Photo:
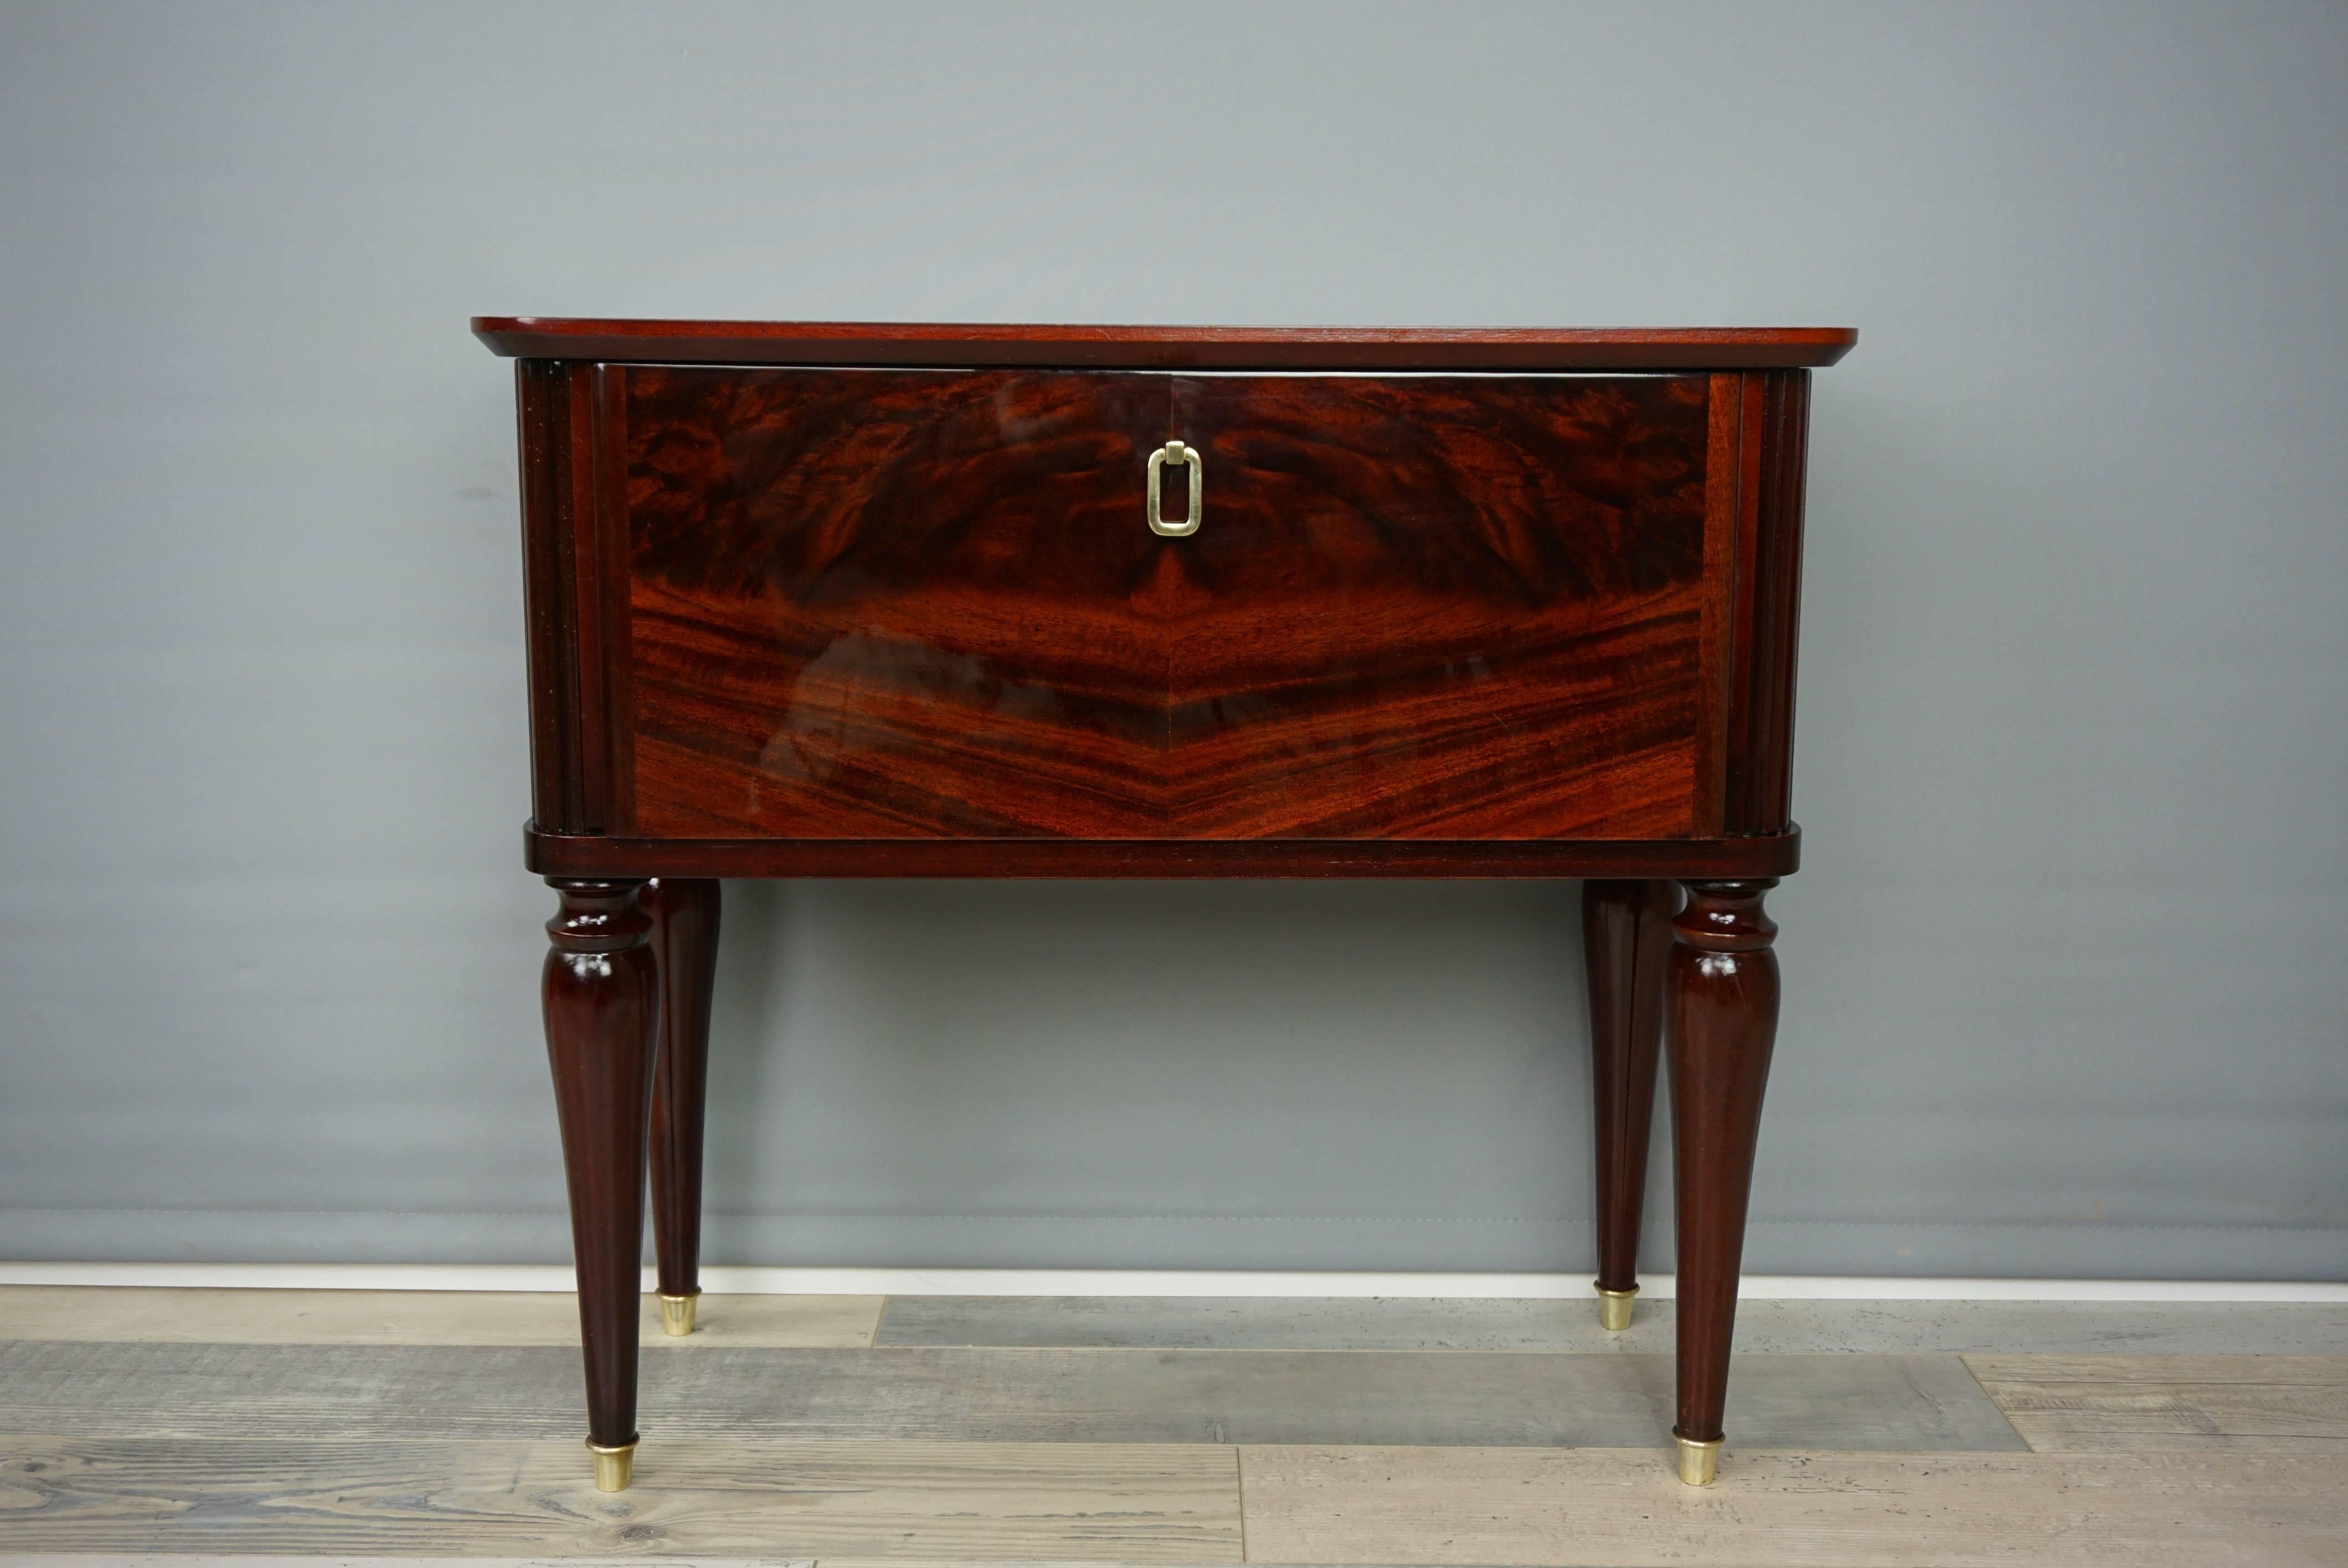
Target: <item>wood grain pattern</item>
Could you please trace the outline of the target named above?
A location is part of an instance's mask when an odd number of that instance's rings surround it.
[[[1700,1442],[1721,1439],[1752,1173],[1779,1007],[1779,977],[1772,945],[1777,929],[1762,907],[1772,882],[1689,882],[1686,903],[1673,920],[1673,944],[1666,968],[1677,1264],[1676,1290],[1679,1436]]]
[[[569,1292],[221,1289],[83,1286],[0,1286],[0,1341],[132,1341],[269,1345],[405,1345],[577,1347],[581,1330],[575,1297]],[[687,1339],[668,1339],[662,1333],[656,1299],[647,1294],[639,1304],[642,1343],[696,1349],[715,1347],[861,1348],[871,1343],[884,1301],[880,1296],[728,1295],[705,1296],[698,1330]]]
[[[493,318],[474,324],[496,351],[520,355],[538,814],[526,843],[534,867],[574,885],[734,876],[1520,876],[1699,879],[1691,888],[1758,886],[1793,868],[1788,786],[1807,378],[1854,341],[1845,331],[1401,331],[899,326]],[[1679,1090],[1683,1434],[1717,1433],[1732,1329],[1735,1260],[1775,981],[1766,953],[1701,944],[1700,965],[1673,964]],[[630,1342],[614,1252],[630,1211],[575,1153],[572,1163],[596,1432],[617,1432]],[[1172,540],[1132,515],[1148,456],[1167,444],[1207,485],[1200,531]],[[685,1278],[692,1251],[681,1210],[664,1251],[664,1278]],[[566,1088],[566,1126],[593,1100],[629,1093],[616,1068],[592,1091]],[[1609,1277],[1626,1276],[1624,1203],[1609,1202]],[[559,1081],[581,1053],[553,1027]]]
[[[1800,834],[1791,827],[1783,835],[1696,840],[1458,840],[879,839],[875,840],[680,839],[562,835],[525,831],[525,862],[531,870],[548,876],[927,876],[1196,878],[1211,876],[1562,878],[1674,875],[1744,878],[1789,876],[1799,865]]]
[[[711,1294],[703,1297],[701,1328],[687,1340],[663,1340],[654,1301],[643,1302],[644,1342],[685,1350],[721,1347],[838,1348],[885,1346],[1672,1352],[1673,1302],[1643,1299],[1638,1321],[1622,1335],[1599,1329],[1590,1300],[1390,1298],[890,1296]],[[1738,1307],[1736,1349],[1802,1353],[1956,1353],[2140,1358],[2221,1354],[2301,1357],[2319,1367],[2348,1353],[2348,1305],[2330,1303],[2013,1302],[1743,1299]],[[232,1289],[0,1285],[0,1339],[268,1344],[575,1345],[576,1309],[569,1292]]]
[[[1605,839],[1687,837],[1716,812],[1698,780],[1711,685],[1703,631],[1711,384],[1704,377],[1279,377],[644,368],[629,374],[638,826],[645,835],[901,837]],[[1189,539],[1159,538],[1138,518],[1144,455],[1175,434],[1205,453],[1210,522]]]
[[[630,374],[628,502],[633,554],[638,824],[650,835],[772,834],[822,838],[1031,835],[1136,837],[1161,831],[1153,787],[1164,749],[1166,661],[1161,610],[1146,596],[1154,538],[1140,523],[1141,432],[1158,425],[1164,387],[1150,377],[992,373],[753,372],[683,368]]]
[[[1241,1536],[1234,1458],[1230,1449],[1074,1445],[672,1442],[643,1447],[631,1491],[606,1496],[591,1489],[576,1442],[231,1440],[212,1442],[0,1436],[0,1538],[8,1552],[303,1553],[386,1555],[846,1556],[942,1561],[1240,1562]]]
[[[709,1028],[722,914],[721,886],[713,878],[671,878],[648,882],[638,896],[639,906],[654,921],[650,945],[654,955],[661,993],[648,1159],[654,1225],[658,1292],[669,1296],[698,1295]]]
[[[1982,1387],[2034,1449],[2041,1451],[2181,1450],[2348,1453],[2348,1356],[2073,1356],[1982,1355],[1966,1358]]]
[[[1843,328],[1312,328],[729,322],[477,316],[471,322],[474,334],[499,354],[548,359],[742,364],[976,365],[1424,370],[1429,369],[1616,370],[1831,365],[1856,343],[1856,332]]]
[[[1173,835],[1216,837],[1632,838],[1688,836],[1698,831],[1697,738],[1704,713],[1702,623],[1710,384],[1704,376],[1392,378],[1173,376],[1167,429],[1206,452],[1210,522],[1188,539],[1159,542],[1153,569],[1168,609],[1170,693],[1168,822]]]
[[[598,1445],[615,1446],[633,1441],[638,1356],[639,1277],[653,1072],[659,1004],[658,977],[648,942],[653,922],[635,904],[635,882],[550,879],[561,897],[559,913],[546,924],[551,946],[542,971],[542,1009],[568,1185],[591,1438]]]
[[[608,1568],[611,1557],[578,1557],[533,1553],[526,1558],[481,1559],[438,1556],[367,1556],[344,1553],[326,1554],[241,1553],[207,1553],[201,1558],[206,1568]],[[75,1553],[73,1563],[59,1568],[188,1568],[183,1554],[166,1553]],[[737,1557],[698,1554],[675,1568],[819,1568],[815,1557]],[[830,1553],[821,1560],[824,1568],[854,1568],[871,1563],[902,1563],[904,1560]]]
[[[1368,1442],[1664,1448],[1672,1420],[1672,1364],[1666,1356],[1052,1349],[755,1350],[645,1348],[641,1416],[645,1450],[684,1437],[776,1440],[886,1439],[1018,1442]],[[576,1436],[576,1355],[541,1348],[51,1344],[0,1347],[0,1430],[106,1436],[335,1438],[358,1427],[387,1439]],[[1738,1362],[1740,1445],[1953,1451],[2020,1449],[2023,1443],[1956,1357],[1755,1356]]]
[[[1807,429],[1808,373],[1790,371],[1744,375],[1743,473],[1738,546],[1736,634],[1725,822],[1731,833],[1778,832],[1790,818],[1790,784]]]
[[[1613,1335],[1601,1328],[1589,1296],[1560,1300],[1388,1298],[896,1296],[888,1299],[876,1342],[890,1346],[1156,1347],[1163,1348],[1529,1351],[1672,1353],[1677,1305],[1669,1298],[1642,1299],[1632,1328]],[[1739,1302],[1734,1346],[1738,1352],[1850,1353],[2024,1352],[2093,1356],[2122,1352],[2348,1355],[2348,1305],[2320,1303],[2168,1303],[1744,1299]]]
[[[533,822],[550,831],[585,832],[608,825],[589,822],[581,799],[583,760],[578,732],[577,682],[579,629],[571,541],[576,533],[571,450],[572,386],[576,366],[526,361],[516,365],[518,422],[533,793]]]
[[[1686,1488],[1646,1456],[1599,1450],[1251,1448],[1241,1450],[1248,1555],[1255,1563],[1807,1565],[1812,1568],[1969,1568],[1985,1564],[2317,1565],[2348,1561],[2348,1510],[2342,1509],[2335,1459],[2289,1455],[1864,1455],[1746,1452],[1731,1445],[1712,1489]]]
[[[1392,1405],[1433,1388],[1435,1419],[1457,1421],[1462,1394],[1400,1364],[1498,1365],[1510,1383],[1527,1361],[1633,1366],[1636,1377],[1531,1388],[1526,1405],[1621,1384],[1644,1393],[1651,1430],[1669,1419],[1661,1357],[1330,1354],[1307,1376],[1283,1356],[1135,1353],[1085,1361],[1050,1355],[922,1358],[887,1350],[766,1358],[674,1341],[646,1356],[653,1394],[634,1489],[608,1498],[591,1490],[569,1422],[574,1363],[568,1349],[324,1350],[258,1340],[316,1332],[316,1314],[375,1296],[384,1308],[345,1315],[358,1334],[494,1332],[516,1302],[561,1338],[563,1296],[0,1287],[0,1333],[84,1329],[104,1314],[147,1337],[245,1328],[255,1344],[0,1344],[0,1553],[92,1553],[270,1560],[735,1558],[822,1563],[934,1561],[1288,1562],[2327,1564],[2348,1559],[2337,1481],[2348,1354],[1987,1355],[1904,1358],[1955,1389],[1979,1377],[2050,1451],[1958,1451],[1859,1453],[1766,1449],[1751,1439],[1756,1380],[1805,1396],[1820,1441],[1906,1419],[1921,1380],[1883,1378],[1877,1355],[1755,1357],[1740,1361],[1738,1432],[1713,1490],[1683,1489],[1650,1448],[1268,1445],[907,1440],[894,1434],[962,1401],[992,1430],[1078,1430],[1187,1387],[1179,1410],[1231,1423],[1274,1403],[1343,1430],[1365,1402]],[[1844,1345],[2343,1343],[2348,1311],[2336,1304],[1755,1302],[1739,1328]],[[1417,1332],[1488,1349],[1547,1331],[1544,1311],[1589,1327],[1587,1302],[905,1300],[937,1328],[1043,1334],[1365,1343]],[[860,1389],[817,1375],[806,1406],[787,1409],[813,1368],[905,1363]],[[726,1430],[694,1433],[662,1401],[715,1412]],[[778,1430],[808,1417],[839,1423],[834,1440]],[[808,1298],[726,1297],[712,1306],[788,1307]],[[1169,1382],[1167,1364],[1208,1368]]]
[[[592,446],[582,459],[582,485],[592,487],[592,505],[582,514],[574,550],[580,574],[580,603],[594,610],[581,624],[579,690],[587,805],[592,820],[613,825],[634,822],[633,672],[629,519],[625,504],[625,372],[617,366],[597,365],[583,382],[578,405],[592,427]]]
[[[1680,890],[1668,880],[1589,879],[1583,884],[1581,907],[1585,968],[1591,1026],[1592,1100],[1596,1173],[1597,1288],[1617,1291],[1637,1289],[1637,1255],[1652,1136],[1652,1115],[1659,1069],[1664,996],[1663,978]]]

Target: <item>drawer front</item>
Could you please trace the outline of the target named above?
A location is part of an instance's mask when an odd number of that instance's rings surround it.
[[[627,683],[636,831],[652,835],[847,838],[961,836],[1652,838],[1716,833],[1728,475],[1715,472],[1713,385],[1705,375],[1389,375],[629,367],[623,380],[631,655]],[[1151,530],[1143,506],[1149,456],[1177,439],[1204,454],[1199,530],[1175,538]],[[1182,514],[1189,468],[1168,464],[1164,516]]]

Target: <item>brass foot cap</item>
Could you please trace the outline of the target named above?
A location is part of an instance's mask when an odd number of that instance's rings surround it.
[[[1612,1290],[1601,1286],[1596,1287],[1600,1302],[1601,1326],[1609,1332],[1619,1332],[1627,1328],[1632,1321],[1633,1301],[1639,1291],[1635,1286],[1626,1290]]]
[[[615,1446],[598,1445],[591,1440],[586,1444],[593,1456],[595,1488],[603,1492],[615,1492],[627,1489],[631,1482],[633,1455],[637,1444],[634,1439],[627,1443]]]
[[[664,1332],[670,1337],[688,1336],[695,1332],[695,1315],[698,1293],[675,1296],[662,1294],[659,1297]]]
[[[1725,1438],[1701,1441],[1685,1439],[1675,1431],[1673,1435],[1677,1446],[1679,1478],[1683,1483],[1693,1486],[1710,1486],[1715,1479],[1718,1458]]]

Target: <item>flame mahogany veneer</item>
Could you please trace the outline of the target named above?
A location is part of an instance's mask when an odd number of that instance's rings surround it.
[[[1719,1437],[1746,1200],[1777,995],[1762,894],[1797,863],[1787,795],[1808,367],[1836,362],[1855,339],[1845,330],[1381,330],[916,326],[478,318],[476,333],[518,363],[535,794],[526,858],[561,895],[547,969],[547,1023],[573,1200],[592,1442],[609,1452],[633,1442],[637,1183],[650,1160],[663,1294],[694,1294],[708,1000],[723,876],[1485,876],[1582,877],[1600,1122],[1600,1285],[1631,1289],[1657,1057],[1675,1077],[1683,1474],[1696,1480]],[[1173,440],[1204,462],[1200,528],[1179,538],[1147,526],[1145,466]],[[1165,520],[1180,515],[1191,469],[1169,462]]]

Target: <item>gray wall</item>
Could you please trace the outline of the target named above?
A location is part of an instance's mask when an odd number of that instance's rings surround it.
[[[2348,1276],[2348,1012],[2340,953],[2348,844],[2348,8],[2311,5],[942,7],[448,5],[8,5],[0,12],[0,1257],[559,1260],[567,1243],[533,989],[549,897],[518,864],[526,773],[510,373],[465,335],[469,313],[1232,323],[1853,323],[1860,350],[1818,380],[1797,799],[1809,868],[1777,897],[1787,997],[1747,1264],[1759,1271],[2322,1277]],[[710,1185],[718,1262],[1581,1269],[1591,1251],[1576,901],[1570,885],[731,885]]]

